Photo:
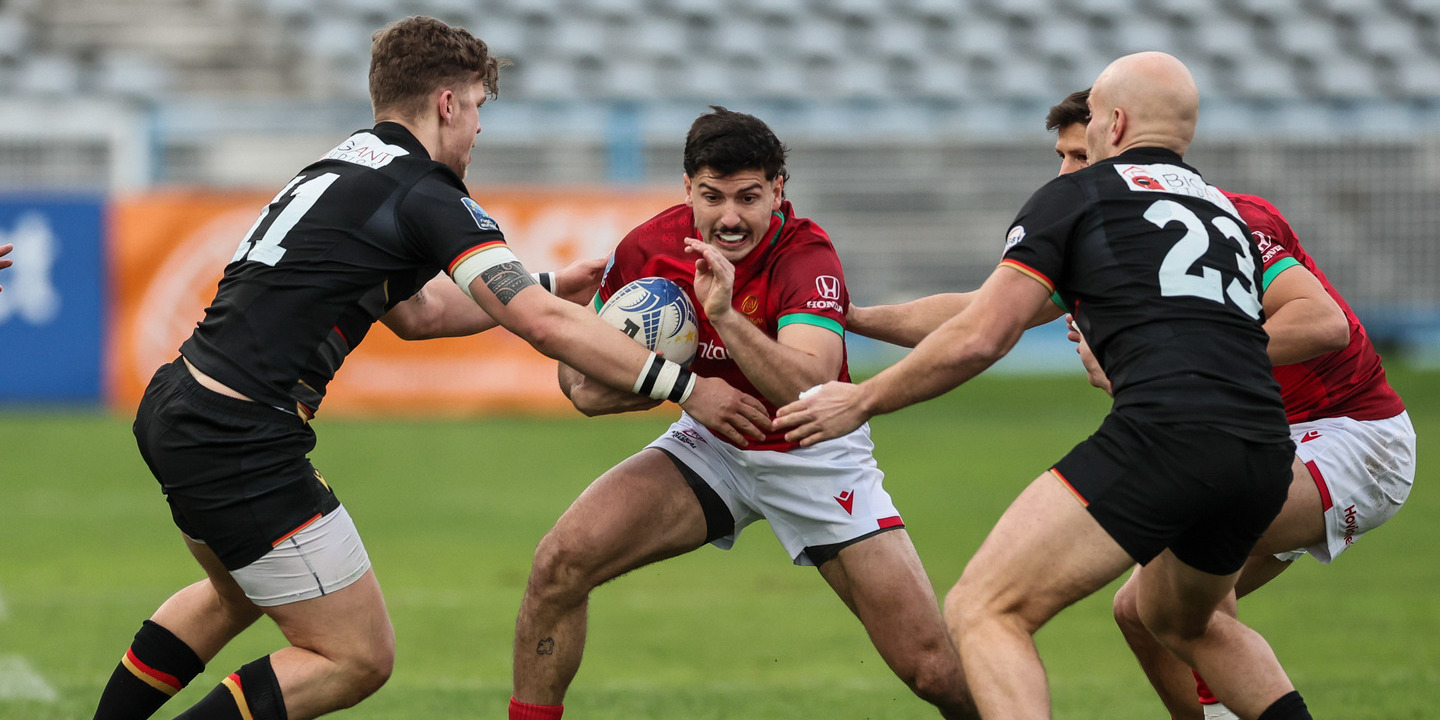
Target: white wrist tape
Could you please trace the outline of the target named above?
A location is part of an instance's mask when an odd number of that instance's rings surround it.
[[[532,278],[548,292],[552,294],[558,294],[556,283],[556,273],[552,272],[540,272],[538,273],[531,273]]]
[[[633,392],[659,400],[670,400],[679,404],[685,402],[693,391],[697,378],[691,371],[676,363],[661,359],[656,353],[652,352],[644,365],[632,388]]]
[[[507,263],[519,263],[518,259],[508,247],[502,243],[480,249],[462,260],[457,264],[451,274],[453,279],[466,295],[474,299],[470,286],[473,281],[491,268]]]

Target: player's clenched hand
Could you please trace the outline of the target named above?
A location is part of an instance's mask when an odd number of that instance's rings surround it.
[[[1065,321],[1068,329],[1067,338],[1071,341],[1077,343],[1076,349],[1087,372],[1087,378],[1092,385],[1106,392],[1113,395],[1111,383],[1108,377],[1100,366],[1090,349],[1087,342],[1074,323],[1072,315],[1066,314]]]
[[[13,249],[13,243],[11,244],[0,245],[0,258],[2,258]],[[0,259],[0,269],[4,269],[12,265],[14,261],[6,259]],[[0,287],[1,291],[4,287]]]
[[[572,302],[583,305],[587,304],[593,299],[601,281],[608,258],[598,258],[577,260],[556,272],[556,295]]]
[[[795,428],[786,434],[786,440],[808,446],[848,434],[863,425],[870,417],[861,404],[864,390],[856,385],[837,381],[824,384],[803,392],[797,400],[779,409],[775,422],[775,429]]]
[[[734,275],[734,267],[717,249],[697,239],[686,238],[687,252],[700,255],[696,262],[694,285],[697,298],[701,303],[706,316],[713,321],[728,313],[731,309]]]
[[[758,400],[737,390],[724,381],[717,378],[696,376],[696,385],[690,396],[682,406],[689,415],[713,431],[744,447],[748,445],[746,438],[763,439],[770,426],[768,414],[763,404]]]

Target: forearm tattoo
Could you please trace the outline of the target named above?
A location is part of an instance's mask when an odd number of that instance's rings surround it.
[[[537,283],[519,262],[504,262],[481,272],[481,278],[503,305],[508,305],[515,295],[527,287]]]
[[[537,655],[552,655],[554,652],[555,642],[552,637],[547,637],[537,642]]]

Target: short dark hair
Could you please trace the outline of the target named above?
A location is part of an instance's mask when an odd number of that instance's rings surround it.
[[[1090,88],[1071,93],[1059,103],[1051,107],[1046,117],[1046,130],[1051,131],[1057,131],[1076,123],[1087,124],[1090,118],[1088,103]]]
[[[744,170],[757,169],[762,171],[767,181],[779,176],[788,179],[785,163],[788,149],[765,123],[755,116],[712,105],[711,112],[702,115],[694,121],[686,137],[683,160],[685,173],[693,178],[702,168],[708,168],[719,176],[727,176]]]
[[[407,117],[414,117],[422,109],[425,99],[436,90],[482,81],[488,95],[492,97],[498,93],[498,70],[508,62],[490,55],[487,45],[464,29],[450,26],[436,18],[416,16],[396,21],[373,34],[372,54],[369,72],[369,88],[374,112],[395,111]]]

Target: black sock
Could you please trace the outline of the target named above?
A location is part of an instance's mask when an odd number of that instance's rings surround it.
[[[1312,716],[1298,691],[1293,690],[1278,699],[1262,713],[1258,720],[1313,720]]]
[[[152,715],[167,701],[203,670],[204,664],[192,649],[166,629],[150,620],[145,620],[104,689],[94,716],[94,720],[144,720]]]
[[[274,673],[269,655],[248,664],[229,676],[203,699],[176,717],[175,720],[242,720],[249,717],[255,720],[288,720],[277,678]]]

